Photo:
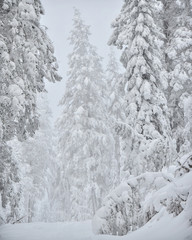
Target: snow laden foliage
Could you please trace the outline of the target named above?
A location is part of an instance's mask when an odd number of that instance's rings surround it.
[[[52,132],[53,132],[50,121],[51,115],[46,94],[40,94],[37,102],[40,116],[39,121],[39,130],[36,132],[34,137],[29,139],[22,144],[22,155],[23,153],[25,163],[29,166],[30,170],[28,176],[30,179],[32,184],[29,189],[26,189],[26,198],[28,217],[28,222],[35,221],[46,221],[51,220],[52,214],[54,215],[54,213],[51,213],[51,206],[53,203],[53,189],[55,185],[55,177],[56,175],[54,171],[57,169],[57,164],[55,161],[54,145]]]
[[[13,136],[17,135],[19,139],[26,138],[27,135],[33,135],[38,126],[38,118],[36,112],[36,93],[44,91],[44,77],[53,82],[60,79],[57,73],[57,66],[55,58],[53,55],[53,47],[44,29],[40,25],[40,16],[43,12],[43,9],[39,0],[37,1],[18,0],[14,1],[4,1],[0,16],[0,30],[1,34],[0,39],[0,77],[1,84],[0,93],[0,111],[1,121],[3,124],[3,139],[8,140]]]
[[[29,137],[25,142],[19,142],[16,138],[8,143],[12,148],[13,152],[12,157],[15,161],[19,162],[19,168],[20,180],[19,184],[21,192],[22,201],[17,201],[18,204],[20,204],[20,212],[19,210],[20,217],[24,217],[22,221],[28,222],[41,221],[47,222],[53,220],[56,213],[52,211],[52,207],[54,204],[54,198],[53,191],[56,184],[56,178],[57,164],[54,151],[54,141],[52,132],[53,132],[50,121],[51,115],[50,109],[49,109],[47,97],[45,93],[40,93],[42,94],[38,94],[37,102],[39,118],[39,128],[33,137]]]
[[[23,0],[5,0],[0,2],[0,180],[1,186],[0,191],[1,213],[6,212],[4,219],[5,222],[11,222],[18,217],[15,209],[16,209],[21,198],[20,193],[16,186],[19,185],[20,178],[18,170],[20,164],[12,158],[12,153],[11,148],[7,145],[7,141],[16,137],[20,140],[23,140],[30,136],[34,135],[35,131],[38,127],[38,115],[36,109],[36,93],[44,91],[44,78],[53,82],[60,79],[57,73],[57,66],[55,57],[53,55],[53,47],[44,30],[40,25],[40,15],[44,12],[39,0],[35,1]]]
[[[93,220],[93,229],[96,234],[101,234],[126,235],[129,231],[133,231],[140,227],[144,224],[144,218],[141,212],[143,206],[141,204],[144,199],[146,194],[155,190],[159,188],[159,184],[164,186],[167,182],[167,180],[161,172],[147,172],[137,176],[139,177],[130,176],[128,180],[123,182],[105,198],[103,206],[100,210],[98,210]]]
[[[120,14],[112,24],[114,31],[109,43],[110,45],[114,45],[123,50],[121,61],[126,70],[123,82],[125,94],[125,100],[126,104],[125,108],[126,120],[125,124],[122,124],[122,128],[121,132],[125,139],[124,147],[122,146],[124,153],[122,157],[125,163],[124,170],[133,174],[138,174],[145,171],[158,171],[170,161],[170,157],[172,145],[170,128],[167,113],[167,101],[164,94],[164,90],[167,86],[167,81],[162,49],[163,41],[164,36],[157,24],[155,15],[158,5],[156,1],[148,0],[150,1],[125,0]]]
[[[0,199],[0,225],[3,224],[10,222],[14,222],[20,215],[20,204],[21,198],[20,173],[20,169],[19,171],[20,164],[12,158],[12,154],[11,147],[9,146],[4,142],[0,142],[0,194],[1,192]]]
[[[96,234],[126,235],[128,232],[136,230],[150,221],[152,223],[170,215],[177,219],[183,218],[190,227],[192,220],[192,189],[191,185],[192,175],[191,130],[191,48],[191,1],[162,1],[162,5],[155,1],[134,1],[125,0],[121,13],[112,25],[114,32],[108,44],[114,45],[123,50],[121,60],[126,70],[122,83],[125,91],[125,106],[126,122],[119,126],[119,132],[123,140],[120,148],[122,165],[125,172],[123,182],[105,198],[101,208],[96,213],[93,219],[93,229]],[[179,156],[188,153],[182,157],[178,157],[178,164],[170,167],[170,163],[175,161],[175,149]]]
[[[60,103],[64,111],[57,122],[59,138],[58,148],[61,165],[60,174],[60,191],[62,194],[60,197],[63,205],[61,211],[61,219],[74,220],[82,220],[90,218],[101,205],[101,201],[113,185],[116,174],[114,155],[114,140],[110,131],[107,114],[106,91],[106,84],[104,80],[101,64],[101,59],[97,54],[95,49],[89,42],[89,27],[84,24],[81,18],[79,11],[75,9],[73,24],[73,28],[69,39],[73,48],[72,52],[69,56],[69,70],[65,94]]]
[[[122,74],[120,74],[119,66],[113,49],[111,46],[110,50],[109,59],[106,70],[107,90],[108,91],[107,96],[108,94],[108,104],[107,106],[110,118],[111,125],[111,129],[112,129],[115,142],[115,160],[116,158],[118,172],[117,173],[117,181],[118,185],[120,183],[121,173],[121,169],[123,165],[121,162],[121,156],[120,149],[122,139],[119,133],[119,127],[125,119],[124,110],[123,105],[124,107],[123,95],[124,93],[122,83],[122,78],[123,78]]]
[[[187,97],[184,102],[184,117],[185,123],[184,121],[185,126],[183,131],[183,135],[184,143],[181,149],[181,153],[182,151],[187,153],[191,151],[192,143],[192,99],[191,95]]]
[[[190,225],[192,217],[191,215],[192,207],[191,203],[192,197],[192,189],[191,185],[192,173],[192,152],[182,157],[176,166],[165,168],[160,172],[146,172],[136,177],[130,176],[128,180],[123,182],[105,198],[102,208],[97,211],[92,222],[94,232],[97,234],[103,234],[124,235],[131,231],[135,231],[140,227],[146,224],[149,220],[153,221],[153,219],[161,219],[165,212],[176,216],[182,213]]]
[[[123,103],[122,96],[124,92],[121,85],[122,77],[123,77],[121,73],[120,75],[119,65],[117,61],[115,53],[112,47],[111,46],[110,51],[109,58],[106,70],[107,87],[108,89],[109,94],[108,105],[109,113],[112,117],[113,118],[113,122],[116,123],[119,121],[122,121],[123,117],[123,111],[122,107]]]
[[[179,1],[171,1],[168,6],[169,12],[171,11],[174,21],[170,17],[167,21],[167,24],[169,32],[167,36],[167,48],[166,52],[169,66],[169,96],[168,96],[170,108],[171,118],[171,126],[174,136],[176,143],[176,147],[177,153],[181,155],[190,151],[192,144],[191,139],[187,138],[186,130],[188,124],[188,120],[186,117],[185,106],[186,102],[191,95],[192,91],[192,19],[192,6],[191,2],[187,0],[183,1],[177,0]],[[165,13],[167,13],[168,9],[165,9]]]

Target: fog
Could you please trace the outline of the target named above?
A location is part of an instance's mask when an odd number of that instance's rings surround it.
[[[65,84],[67,77],[68,65],[68,55],[72,50],[67,39],[68,39],[70,32],[72,28],[73,8],[75,7],[79,9],[82,15],[82,17],[86,25],[90,25],[90,30],[92,34],[89,40],[97,47],[99,55],[103,57],[103,62],[105,66],[109,50],[109,46],[107,44],[108,41],[112,32],[111,24],[113,20],[117,17],[123,4],[123,0],[41,0],[45,10],[45,14],[42,18],[41,24],[46,26],[48,29],[48,34],[50,38],[53,43],[55,50],[55,55],[57,58],[59,66],[59,72],[63,79],[60,83],[47,83],[46,86],[48,92],[48,96],[53,115],[53,122],[57,119],[61,111],[61,107],[58,107],[59,100],[61,99],[64,93],[65,89]],[[119,52],[117,52],[117,56],[119,57]]]

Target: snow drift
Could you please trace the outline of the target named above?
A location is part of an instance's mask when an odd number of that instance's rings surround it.
[[[182,213],[183,218],[187,221],[189,226],[192,225],[192,155],[190,152],[178,161],[178,165],[163,169],[162,172],[152,172],[144,173],[136,177],[130,176],[128,180],[122,183],[105,198],[103,205],[96,213],[92,222],[93,230],[95,234],[125,235],[129,232],[136,230],[147,223],[148,221],[159,220],[166,214],[174,217],[178,216]]]

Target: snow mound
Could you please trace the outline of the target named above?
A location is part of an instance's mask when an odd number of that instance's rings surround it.
[[[162,172],[150,172],[144,173],[136,177],[131,176],[127,181],[122,183],[105,198],[102,208],[97,211],[92,221],[94,234],[98,234],[125,235],[140,228],[150,221],[160,220],[166,215],[173,218],[180,217],[181,213],[187,224],[192,226],[192,175],[191,154],[188,154],[179,160],[178,167],[173,166],[162,170]]]
[[[125,236],[119,237],[121,236],[98,235],[94,235],[91,230],[91,222],[89,221],[83,222],[59,223],[35,223],[25,224],[5,225],[0,227],[0,240],[139,240],[143,239],[152,240],[192,240],[192,227],[189,227],[188,222],[183,214],[181,214],[175,218],[167,213],[162,211],[161,214],[162,215],[160,220],[156,219],[151,220],[147,224],[136,231],[132,232]]]

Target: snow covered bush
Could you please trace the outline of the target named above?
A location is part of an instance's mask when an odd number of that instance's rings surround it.
[[[105,198],[103,206],[96,214],[93,220],[93,225],[97,226],[94,230],[95,233],[104,234],[110,234],[125,235],[129,231],[135,230],[144,224],[144,220],[143,216],[141,212],[142,208],[142,202],[144,201],[146,193],[152,192],[156,190],[165,185],[171,179],[173,179],[173,175],[169,173],[164,174],[160,172],[147,172],[137,176],[139,177],[130,176],[127,181],[125,181],[121,184]],[[101,223],[99,220],[97,223],[97,219],[101,219]],[[102,223],[98,228],[98,224]]]
[[[104,199],[103,206],[96,213],[93,219],[93,231],[97,234],[103,234],[124,235],[131,231],[135,230],[142,226],[158,214],[161,217],[160,213],[165,210],[170,214],[174,214],[175,217],[183,211],[187,213],[190,220],[188,212],[192,210],[191,202],[192,192],[192,185],[191,187],[192,175],[191,154],[186,155],[179,161],[181,165],[165,168],[160,172],[146,172],[136,177],[130,176],[127,181],[123,182]],[[184,173],[183,169],[187,169]]]
[[[176,176],[182,176],[182,175],[191,171],[192,171],[192,152],[189,152],[189,153],[185,155],[181,158],[178,161],[178,166],[176,170]]]
[[[175,216],[179,215],[183,211],[188,221],[191,221],[192,217],[192,183],[191,185],[192,179],[192,153],[190,153],[185,155],[178,161],[179,165],[175,170],[175,178],[169,183],[157,191],[151,193],[147,195],[143,204],[143,212],[145,215],[152,212],[160,213],[162,211],[166,210],[169,214],[173,214]]]

